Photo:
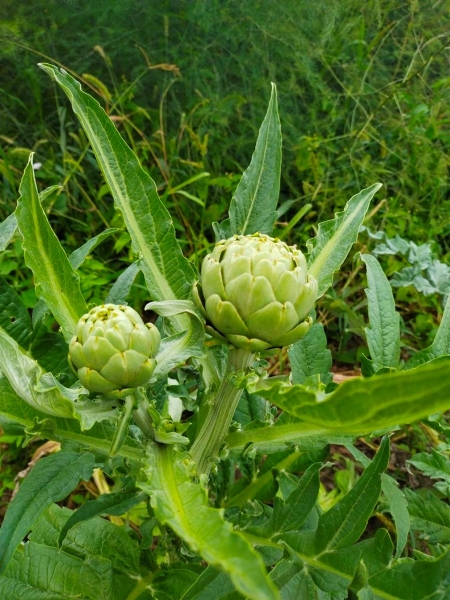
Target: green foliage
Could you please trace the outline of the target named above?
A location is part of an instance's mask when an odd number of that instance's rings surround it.
[[[54,232],[37,189],[31,157],[25,169],[16,219],[25,250],[24,261],[32,269],[38,290],[31,314],[5,279],[0,280],[0,422],[5,432],[60,441],[62,449],[34,465],[8,508],[0,534],[1,588],[4,597],[55,600],[78,597],[87,600],[199,599],[209,594],[225,599],[344,598],[350,597],[412,600],[448,598],[450,559],[447,506],[436,495],[422,511],[415,491],[404,494],[387,473],[391,451],[388,433],[422,419],[424,431],[449,438],[445,419],[436,414],[449,409],[448,306],[433,345],[413,365],[400,363],[398,319],[390,286],[375,258],[363,254],[368,273],[369,325],[366,330],[372,364],[366,359],[366,374],[341,384],[332,381],[331,364],[324,327],[318,322],[289,351],[293,381],[283,373],[273,376],[274,365],[246,349],[212,343],[190,298],[195,271],[175,237],[176,229],[154,183],[98,103],[85,93],[73,77],[51,65],[42,66],[70,98],[131,238],[130,266],[109,289],[109,296],[126,303],[139,270],[144,274],[145,294],[156,300],[145,307],[159,315],[156,325],[162,338],[153,379],[121,400],[83,389],[59,358],[87,301],[83,294],[83,267],[96,244],[118,234],[116,226],[92,236],[68,257]],[[280,139],[276,96],[274,88],[252,161],[235,194],[227,226],[235,231],[274,226],[280,162]],[[350,251],[379,184],[375,184],[352,197],[334,219],[318,225],[316,238],[310,241],[310,270],[318,280],[322,297]],[[414,455],[408,463],[436,482],[436,492],[448,495],[448,445]],[[115,487],[74,511],[55,506],[92,474],[94,467],[108,476]],[[362,472],[347,455],[339,493],[324,499],[323,481],[329,444],[341,445],[363,465]],[[361,435],[371,436],[372,461],[351,444]],[[396,535],[396,551],[387,529],[373,524],[373,517],[382,515]],[[14,219],[2,228],[3,245],[7,245]],[[419,551],[407,540],[410,533],[422,544]],[[121,520],[112,523],[99,515]]]

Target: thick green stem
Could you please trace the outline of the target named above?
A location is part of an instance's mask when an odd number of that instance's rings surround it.
[[[138,407],[135,412],[133,416],[134,421],[142,431],[146,439],[153,437],[154,432],[152,420],[148,412],[149,403],[146,399],[142,399],[139,403]]]
[[[202,424],[190,451],[193,458],[197,463],[200,474],[208,471],[210,466],[210,459],[218,456],[221,446],[228,431],[230,424],[243,390],[235,387],[231,381],[231,376],[242,369],[246,374],[254,359],[254,354],[248,351],[232,348],[229,352],[226,374],[214,398],[209,407],[208,412]]]
[[[110,455],[113,456],[117,454],[126,438],[128,432],[128,428],[134,406],[135,402],[134,394],[131,394],[125,397],[123,412],[114,435],[111,446],[110,451]]]

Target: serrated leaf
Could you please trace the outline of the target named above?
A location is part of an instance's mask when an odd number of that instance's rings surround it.
[[[64,525],[60,533],[59,544],[61,544],[70,529],[79,523],[104,514],[119,516],[124,514],[132,508],[145,500],[147,496],[141,492],[117,492],[115,493],[102,494],[95,499],[84,502],[82,506],[71,515]]]
[[[0,424],[5,432],[16,435],[23,435],[25,429],[29,431],[42,429],[46,431],[51,430],[51,438],[56,441],[64,441],[68,440],[84,448],[93,448],[108,457],[111,444],[116,427],[108,423],[96,421],[88,431],[82,431],[79,422],[74,419],[59,418],[55,417],[47,418],[40,412],[25,402],[14,392],[6,378],[0,378]],[[120,449],[118,455],[138,463],[143,459],[142,447],[135,441],[128,437]],[[95,409],[97,402],[93,400],[88,403],[93,405],[91,411],[97,411],[102,409]]]
[[[297,384],[304,384],[308,378],[314,375],[326,375],[330,371],[332,363],[331,353],[327,346],[327,341],[322,324],[316,322],[304,337],[288,349],[288,354],[291,367],[292,377],[292,383]]]
[[[212,597],[215,600],[238,600],[243,597],[236,592],[229,576],[225,573],[221,573],[212,567],[207,567],[190,588],[185,593],[180,600],[210,600]]]
[[[267,112],[260,129],[254,153],[249,166],[243,175],[232,198],[229,212],[231,231],[232,235],[246,235],[258,232],[267,234],[271,234],[277,215],[277,206],[279,194],[281,166],[281,129],[277,105],[277,96],[276,87],[273,83],[271,96]]]
[[[252,451],[262,454],[268,454],[283,451],[295,445],[299,450],[307,452],[320,449],[329,444],[339,444],[352,443],[354,435],[338,434],[325,427],[320,427],[292,416],[284,412],[273,424],[255,422],[250,424],[242,430],[229,433],[225,440],[230,451],[235,452],[241,452],[251,446]]]
[[[39,364],[20,348],[15,341],[0,329],[0,369],[8,380],[17,395],[34,408],[48,415],[73,418],[75,414],[75,408],[74,401],[78,399],[82,388],[74,389],[65,388],[49,373],[44,373]],[[39,382],[43,383],[39,390],[38,386]]]
[[[376,598],[392,600],[422,600],[426,599],[441,600],[448,600],[448,591],[450,587],[450,551],[448,550],[438,558],[427,557],[427,560],[419,560],[407,562],[401,562],[376,574],[368,580]]]
[[[306,243],[310,254],[308,258],[309,272],[318,282],[318,297],[319,299],[332,284],[334,272],[340,268],[357,238],[358,232],[369,206],[371,200],[375,193],[381,188],[382,184],[376,183],[360,192],[348,201],[342,212],[336,214],[335,219],[330,220],[319,224],[317,236]]]
[[[139,261],[136,261],[128,266],[121,274],[111,288],[105,301],[105,303],[120,304],[125,304],[130,293],[131,289],[136,277],[140,270]]]
[[[89,140],[114,199],[116,207],[120,210],[131,238],[134,252],[142,258],[141,267],[152,297],[158,301],[189,298],[194,279],[194,271],[192,265],[182,254],[175,237],[173,223],[167,210],[158,196],[155,183],[141,167],[136,156],[120,135],[112,121],[105,113],[97,101],[81,90],[80,84],[66,72],[48,64],[40,64],[41,68],[55,80],[70,99],[74,111],[78,117]],[[177,317],[178,330],[183,330],[186,319]]]
[[[25,537],[44,510],[53,503],[64,499],[70,492],[74,490],[81,480],[88,480],[91,476],[94,466],[94,457],[92,453],[77,454],[73,452],[59,452],[40,460],[33,468],[24,481],[14,499],[8,507],[0,532],[0,573],[4,572],[16,548],[21,541]]]
[[[16,217],[14,213],[11,213],[0,225],[0,253],[6,249],[15,233],[17,228],[17,222]]]
[[[411,529],[420,532],[420,538],[425,540],[432,544],[450,544],[450,506],[438,498],[430,491],[420,495],[408,489],[404,489],[408,502],[408,508],[411,519]]]
[[[207,562],[229,574],[237,590],[253,600],[277,599],[277,594],[267,577],[261,559],[243,535],[233,531],[231,525],[223,520],[222,512],[208,506],[205,490],[197,483],[191,480],[191,475],[194,465],[185,454],[178,454],[170,447],[157,446],[155,455],[149,456],[147,473],[148,481],[138,483],[138,486],[151,496],[153,509],[159,521],[170,526],[176,534],[184,540],[194,552],[199,553]]]
[[[258,386],[256,392],[288,413],[308,424],[326,428],[331,431],[357,435],[392,428],[400,424],[415,422],[432,414],[445,411],[450,408],[450,361],[442,359],[434,363],[429,363],[411,371],[380,375],[367,379],[356,378],[344,382],[333,392],[325,396],[320,392],[316,394],[300,385],[288,385],[277,381],[270,387],[270,379],[265,388]]]
[[[389,439],[385,437],[375,457],[353,487],[344,497],[327,512],[320,516],[315,541],[315,553],[320,554],[349,546],[357,541],[365,529],[368,520],[378,500],[381,489],[381,475],[387,467],[389,456]]]
[[[433,479],[443,480],[433,484],[437,489],[450,498],[450,459],[443,454],[434,449],[432,449],[431,453],[418,453],[406,462],[410,463],[427,476]]]
[[[407,501],[403,492],[398,486],[397,481],[384,472],[381,477],[381,484],[382,490],[386,497],[389,504],[389,509],[392,515],[396,528],[396,549],[395,558],[399,558],[406,545],[410,528],[410,521]],[[370,463],[370,459],[362,452],[353,446],[346,445],[346,447],[359,462],[366,468]]]
[[[87,522],[82,522],[70,529],[62,544],[61,551],[72,554],[84,559],[91,557],[97,557],[109,560],[115,570],[128,575],[135,579],[139,571],[140,550],[137,542],[130,537],[129,533],[125,527],[116,525],[105,519],[95,517]],[[34,542],[59,549],[61,545],[57,542],[65,525],[74,513],[67,508],[52,504],[42,515],[33,527],[28,539]]]
[[[294,488],[289,494],[285,500],[277,496],[274,499],[273,510],[270,519],[260,526],[254,526],[248,527],[245,531],[256,535],[262,538],[270,539],[290,531],[294,531],[300,528],[307,518],[314,507],[317,499],[320,484],[319,473],[322,465],[319,462],[309,466]]]
[[[370,328],[365,329],[368,344],[375,371],[388,367],[398,368],[400,355],[400,324],[399,315],[395,309],[395,304],[391,286],[376,258],[367,254],[361,254],[361,260],[366,264],[368,283],[367,294]]]
[[[266,400],[254,394],[250,394],[244,390],[244,391],[240,399],[233,418],[234,421],[244,426],[255,420],[263,422],[267,421],[269,416],[269,406],[270,406]]]
[[[28,311],[18,295],[2,276],[0,279],[0,327],[20,345],[26,348],[31,334],[31,320]]]
[[[89,240],[70,254],[69,259],[73,269],[76,270],[81,266],[86,258],[103,240],[115,233],[121,230],[117,228],[109,228]]]
[[[441,322],[433,343],[429,347],[422,350],[413,355],[409,361],[405,365],[405,370],[413,368],[442,356],[449,355],[450,353],[450,295],[447,300]]]
[[[194,357],[201,358],[205,356],[204,343],[204,331],[203,320],[195,306],[190,300],[180,300],[176,301],[152,302],[145,306],[145,310],[152,310],[161,316],[166,317],[171,317],[185,312],[189,317],[189,328],[185,331],[162,339],[157,357],[157,364],[154,373],[155,377],[163,375],[172,369],[186,362],[189,358]]]
[[[28,600],[111,600],[113,585],[111,562],[95,558],[84,561],[77,557],[61,552],[54,548],[39,545],[32,542],[27,542],[22,553],[17,553],[4,576],[0,578],[0,594],[2,598]],[[125,596],[117,596],[115,600],[125,600]]]
[[[46,215],[41,206],[35,180],[31,154],[20,184],[20,196],[15,213],[19,229],[22,236],[25,262],[32,271],[34,276],[36,295],[44,300],[60,325],[66,340],[71,338],[80,317],[87,312],[87,306],[80,291],[79,278],[73,269],[55,234],[51,228]]]

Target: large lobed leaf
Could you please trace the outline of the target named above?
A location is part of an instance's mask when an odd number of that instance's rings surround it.
[[[152,597],[145,590],[142,580],[147,574],[139,568],[140,549],[128,534],[126,529],[115,525],[103,519],[96,518],[89,522],[82,523],[71,529],[61,548],[57,545],[60,531],[73,512],[53,504],[48,508],[34,525],[22,551],[17,551],[4,575],[0,579],[0,598],[23,600],[126,600],[134,593],[144,600]]]
[[[94,466],[94,456],[90,453],[79,454],[72,452],[59,452],[39,461],[33,468],[20,487],[17,494],[7,510],[3,524],[0,530],[0,573],[4,572],[16,548],[46,508],[54,502],[62,500],[77,486],[80,480],[87,480],[91,477]]]
[[[340,268],[357,238],[358,232],[369,206],[371,199],[380,188],[382,184],[376,183],[360,192],[348,201],[342,212],[336,214],[334,219],[319,224],[317,236],[306,243],[310,253],[308,259],[309,273],[315,277],[318,282],[318,298],[320,298],[332,284],[334,272]]]
[[[148,480],[137,483],[139,487],[151,496],[156,517],[164,524],[169,525],[177,535],[185,541],[193,551],[199,553],[207,562],[229,574],[237,590],[250,599],[259,600],[275,600],[278,596],[274,587],[268,579],[261,559],[243,535],[233,531],[231,524],[224,521],[222,511],[209,507],[205,491],[200,484],[192,481],[192,470],[194,465],[187,455],[176,453],[171,447],[159,445],[155,453],[148,457],[149,468],[147,470]]]
[[[15,213],[19,230],[23,238],[24,255],[26,264],[33,272],[35,284],[36,295],[44,300],[60,325],[66,340],[71,338],[80,317],[87,312],[87,306],[80,290],[79,278],[72,266],[56,235],[51,228],[46,215],[41,205],[35,179],[31,154],[20,184],[20,196]]]
[[[409,361],[405,364],[405,369],[411,369],[441,356],[450,355],[450,296],[449,294],[446,304],[440,325],[433,342],[429,347],[422,350],[413,355]]]
[[[81,85],[66,72],[48,64],[40,64],[41,68],[46,72],[58,83],[69,98],[91,144],[101,169],[113,195],[116,206],[122,215],[131,238],[134,251],[141,259],[141,267],[152,297],[158,301],[189,298],[194,279],[194,270],[188,260],[184,257],[176,240],[172,221],[168,212],[158,196],[155,183],[141,167],[136,156],[122,138],[111,120],[105,113],[97,101],[81,90]]]
[[[281,127],[278,113],[276,85],[272,84],[272,92],[266,115],[260,129],[254,153],[249,166],[243,175],[232,198],[229,212],[230,218],[230,235],[246,235],[258,232],[267,234],[271,234],[277,215],[276,209],[279,195],[281,167]]]
[[[366,264],[368,283],[367,295],[370,327],[365,329],[368,344],[375,372],[383,368],[397,368],[400,356],[400,322],[399,315],[395,309],[395,304],[391,286],[379,263],[376,258],[370,255],[362,254],[361,259]]]
[[[359,435],[377,430],[392,428],[400,424],[412,423],[435,413],[444,411],[450,408],[450,360],[441,359],[410,371],[382,375],[367,379],[355,378],[340,385],[334,392],[325,396],[321,392],[315,393],[301,385],[289,385],[279,382],[272,384],[268,380],[267,387],[257,388],[259,394],[288,413],[307,423],[339,433]]]

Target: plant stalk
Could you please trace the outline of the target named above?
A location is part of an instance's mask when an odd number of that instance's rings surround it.
[[[235,348],[230,348],[226,373],[211,404],[190,451],[192,458],[197,462],[199,473],[208,473],[210,466],[210,459],[218,457],[221,446],[224,440],[243,390],[235,387],[231,381],[231,376],[241,370],[247,373],[254,360],[254,354],[248,351]]]
[[[135,402],[134,394],[131,394],[125,397],[123,412],[114,435],[111,446],[110,451],[110,456],[115,456],[120,449],[127,436],[129,423],[131,418]]]

